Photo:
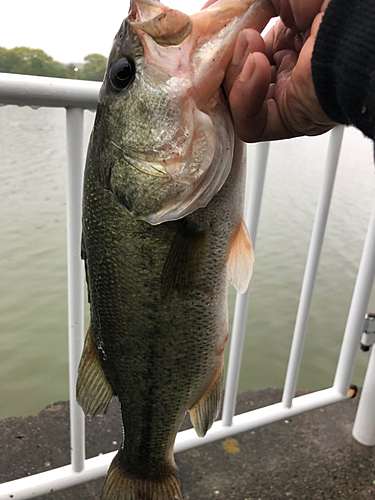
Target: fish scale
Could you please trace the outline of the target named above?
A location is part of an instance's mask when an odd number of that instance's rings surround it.
[[[87,157],[84,181],[82,247],[89,293],[91,323],[86,338],[77,380],[77,400],[90,418],[105,414],[114,395],[119,398],[124,435],[121,447],[110,467],[103,490],[102,500],[181,500],[180,480],[173,456],[173,446],[178,429],[187,410],[198,435],[203,436],[216,418],[220,402],[224,347],[228,336],[227,283],[228,276],[241,293],[245,290],[250,278],[253,258],[251,243],[242,218],[245,180],[244,145],[234,134],[232,121],[218,81],[210,73],[219,71],[213,63],[207,66],[201,46],[199,56],[211,85],[198,74],[199,88],[193,87],[199,63],[194,65],[194,75],[181,75],[181,56],[174,46],[168,48],[168,36],[185,51],[194,53],[194,37],[199,37],[200,15],[190,17],[169,9],[155,0],[133,0],[130,13],[117,34],[109,59]],[[236,34],[245,26],[262,27],[270,16],[267,0],[258,0],[245,23],[250,1],[220,0],[217,5],[204,11],[204,36],[211,39],[208,50],[233,53]],[[223,22],[230,17],[233,32],[218,37],[218,15]],[[173,89],[179,74],[182,78],[180,93],[168,92],[173,78]],[[168,16],[177,24],[179,30],[176,34]],[[200,85],[207,85],[205,100]],[[169,55],[168,64],[164,68],[162,59]],[[157,29],[152,26],[153,18],[158,19]]]

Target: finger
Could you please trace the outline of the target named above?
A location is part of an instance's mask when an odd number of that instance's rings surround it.
[[[311,59],[315,40],[312,35],[306,42],[301,52],[291,77],[292,88],[299,89],[298,98],[304,105],[308,111],[308,114],[305,113],[305,120],[299,120],[299,128],[304,134],[311,135],[315,135],[317,130],[322,133],[324,126],[328,131],[335,124],[324,112],[317,98],[311,72]]]
[[[265,52],[265,47],[264,42],[260,34],[256,30],[250,29],[245,29],[238,36],[231,62],[230,63],[227,68],[224,83],[224,89],[227,96],[229,95],[233,85],[240,73],[247,58],[250,53],[259,52]]]
[[[315,40],[324,14],[322,13],[318,15],[317,15],[313,23],[311,28],[311,32],[310,36]]]
[[[287,0],[272,0],[272,2],[277,13],[280,17],[285,25],[291,28],[295,27],[295,20],[291,6],[289,1]]]
[[[286,26],[296,31],[305,31],[310,27],[315,17],[320,11],[324,0],[310,0],[306,1],[296,0],[272,0],[276,11]]]
[[[320,11],[324,0],[311,0],[307,1],[295,0],[290,0],[290,4],[294,15],[296,25],[300,31],[304,31],[308,29],[311,25],[313,21],[316,16]]]
[[[278,82],[290,76],[296,65],[298,60],[298,55],[295,51],[291,50],[279,50],[274,56],[275,66],[276,64],[277,78]]]
[[[304,38],[304,34],[296,32],[284,25],[284,23],[280,20],[264,35],[265,48],[265,52],[271,63],[273,62],[274,54],[281,50],[293,50],[297,52],[301,50],[305,40]]]
[[[258,52],[253,54],[249,54],[244,64],[241,72],[233,84],[229,97],[229,101],[232,113],[236,134],[243,140],[247,142],[253,142],[258,140],[266,124],[267,116],[267,106],[265,102],[271,79],[271,71],[269,63],[264,54]]]
[[[314,40],[311,36],[306,42],[298,56],[295,51],[281,51],[274,55],[277,68],[277,85],[275,86],[274,99],[276,106],[275,112],[272,118],[267,121],[268,128],[264,133],[272,136],[274,130],[278,131],[272,126],[272,122],[278,126],[283,125],[292,138],[293,135],[316,135],[324,132],[330,129],[334,124],[326,115],[322,109],[316,96],[311,73],[311,59],[314,42]]]

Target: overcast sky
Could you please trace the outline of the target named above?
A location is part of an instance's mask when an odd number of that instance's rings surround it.
[[[128,11],[129,5],[129,0],[63,0],[59,2],[51,2],[51,0],[4,0],[1,7],[0,32],[0,46],[9,49],[18,46],[24,46],[41,49],[60,62],[82,62],[85,55],[96,52],[108,56],[112,45],[112,41]],[[164,3],[172,7],[191,13],[200,10],[206,0],[165,0]]]

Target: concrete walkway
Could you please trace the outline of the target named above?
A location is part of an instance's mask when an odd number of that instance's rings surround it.
[[[337,500],[360,500],[375,499],[375,448],[363,447],[350,436],[359,397],[349,400],[258,429],[178,454],[176,458],[182,476],[184,500],[271,500],[278,499]],[[69,410],[66,401],[48,407],[37,416],[22,418],[10,418],[0,422],[0,483],[64,465],[69,462]],[[92,457],[101,453],[116,450],[121,441],[121,428],[115,403],[107,416],[87,423],[87,456]],[[104,478],[66,490],[54,492],[38,499],[61,500],[99,500]],[[242,394],[238,399],[237,414],[280,401],[282,391],[274,389],[266,389]]]

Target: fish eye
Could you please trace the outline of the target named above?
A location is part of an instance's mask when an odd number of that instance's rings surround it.
[[[119,91],[125,89],[133,80],[135,72],[134,64],[132,60],[122,57],[113,63],[110,69],[109,75],[110,81],[115,90]]]

